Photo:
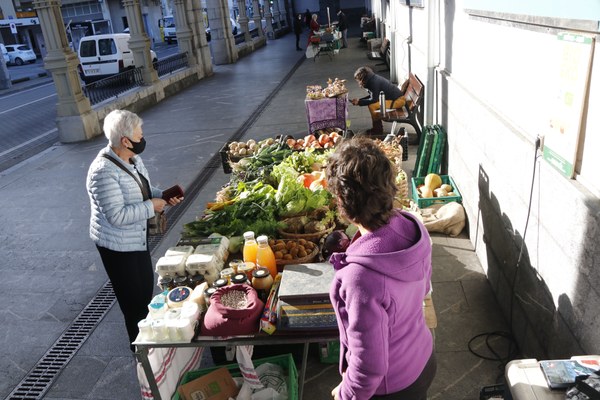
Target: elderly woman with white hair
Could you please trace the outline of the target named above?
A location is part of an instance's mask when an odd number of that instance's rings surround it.
[[[136,340],[138,332],[137,323],[146,317],[148,310],[147,306],[153,297],[154,276],[151,257],[148,248],[148,220],[164,210],[165,206],[179,204],[183,197],[173,197],[166,201],[161,198],[163,194],[162,190],[152,186],[147,170],[139,154],[143,152],[146,142],[143,136],[142,119],[134,113],[124,110],[114,110],[105,117],[103,129],[109,142],[107,146],[101,149],[89,168],[86,185],[91,205],[90,236],[96,245],[120,307],[123,313],[130,343]]]

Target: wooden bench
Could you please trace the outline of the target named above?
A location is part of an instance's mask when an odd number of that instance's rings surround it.
[[[389,70],[390,66],[391,49],[390,42],[387,38],[384,38],[380,47],[379,51],[372,51],[367,53],[367,58],[371,60],[384,61],[375,66],[380,66],[384,65],[387,67],[383,70]]]
[[[393,123],[391,133],[393,135],[398,124],[410,124],[415,130],[420,140],[423,125],[424,97],[425,93],[423,84],[417,76],[410,72],[409,77],[409,82],[404,95],[406,101],[406,105],[400,109],[395,109],[387,112],[383,118],[383,121]]]

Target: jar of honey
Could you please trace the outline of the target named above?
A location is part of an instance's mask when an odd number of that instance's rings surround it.
[[[264,302],[266,302],[272,285],[274,281],[272,277],[268,268],[264,267],[258,267],[253,271],[252,286],[257,292],[259,298]]]
[[[252,278],[252,274],[255,268],[255,263],[251,262],[244,262],[239,265],[238,266],[238,272],[241,273],[245,273],[247,277],[248,281],[250,281],[251,283]]]

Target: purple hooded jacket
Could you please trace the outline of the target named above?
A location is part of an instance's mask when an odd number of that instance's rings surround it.
[[[388,224],[374,231],[361,236],[359,231],[345,253],[335,253],[329,258],[336,271],[330,291],[330,298],[335,309],[340,335],[340,373],[346,372],[338,395],[341,400],[366,400],[373,396],[397,392],[411,385],[420,375],[433,351],[433,338],[426,325],[423,313],[423,301],[430,289],[431,267],[431,243],[429,235],[423,225],[410,213],[400,212],[392,216]]]

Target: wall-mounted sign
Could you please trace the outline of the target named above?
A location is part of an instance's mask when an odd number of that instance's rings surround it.
[[[594,38],[578,34],[568,33],[560,33],[558,36],[560,52],[556,66],[556,96],[550,103],[549,114],[549,124],[544,132],[545,136],[543,155],[546,160],[569,178],[573,178],[578,145],[581,134],[581,127],[586,91],[588,86],[591,66],[591,57]]]

